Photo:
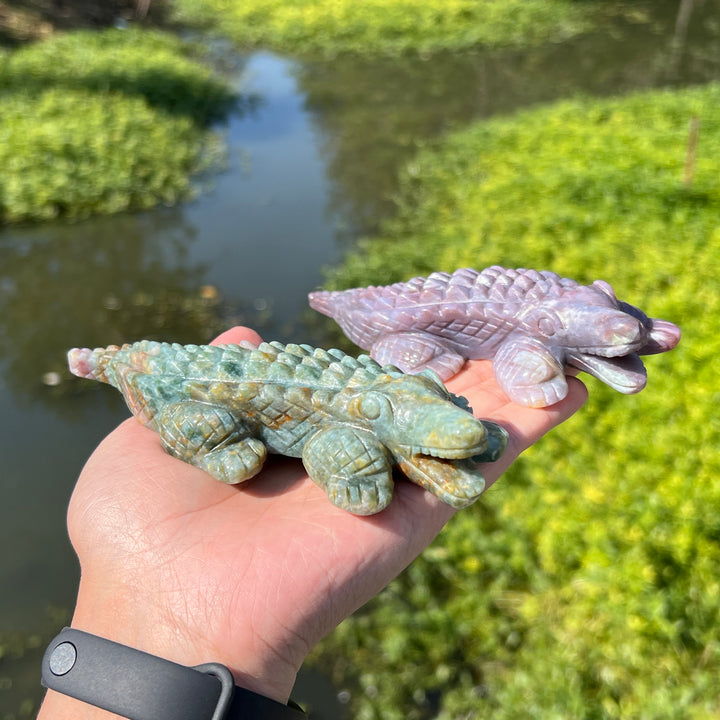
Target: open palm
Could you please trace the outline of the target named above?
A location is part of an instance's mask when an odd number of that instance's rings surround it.
[[[423,550],[455,511],[412,483],[399,479],[390,508],[372,517],[357,517],[330,504],[324,492],[310,481],[299,461],[271,455],[260,475],[240,486],[222,485],[200,470],[166,455],[157,435],[130,418],[109,435],[90,458],[77,484],[69,510],[69,531],[83,569],[74,626],[188,665],[218,660],[232,669],[238,684],[284,702],[290,693],[298,668],[311,648],[343,619],[378,592]],[[484,469],[490,485],[525,448],[578,409],[587,397],[581,382],[571,378],[569,396],[556,406],[533,410],[509,403],[493,379],[489,362],[471,362],[447,385],[453,392],[467,396],[477,416],[500,423],[510,434],[509,446],[502,459]],[[238,327],[223,334],[216,342],[260,341],[253,331]]]

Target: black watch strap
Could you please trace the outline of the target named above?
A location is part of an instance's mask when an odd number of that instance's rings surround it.
[[[308,716],[296,706],[285,705],[234,685],[233,677],[226,667],[218,663],[187,667],[111,641],[71,628],[64,628],[49,644],[42,661],[42,684],[46,687],[133,720],[255,720],[299,720]]]

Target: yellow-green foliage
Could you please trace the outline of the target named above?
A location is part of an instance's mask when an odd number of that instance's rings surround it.
[[[175,0],[179,17],[186,21],[208,23],[218,27],[242,45],[270,47],[280,51],[328,54],[351,51],[376,52],[429,51],[452,48],[467,48],[477,45],[514,45],[566,38],[588,28],[589,9],[567,0],[407,0],[283,0]]]
[[[436,269],[499,264],[549,269],[585,282],[601,277],[613,284],[619,296],[651,314],[678,322],[684,333],[680,346],[670,354],[648,357],[649,386],[637,396],[622,396],[589,377],[590,400],[580,413],[533,448],[478,504],[459,513],[432,547],[380,598],[331,637],[326,647],[348,658],[334,667],[339,683],[360,672],[356,718],[393,718],[441,717],[544,718],[708,718],[720,716],[720,602],[720,106],[720,85],[675,92],[650,92],[618,100],[568,102],[481,124],[451,137],[438,150],[425,152],[406,169],[398,216],[336,275],[335,286],[389,282]],[[690,118],[701,120],[695,163],[686,179],[685,166]]]
[[[229,108],[233,97],[224,84],[211,76],[209,69],[188,57],[188,46],[164,34],[114,30],[100,33],[78,32],[52,38],[0,56],[0,90],[4,96],[0,109],[0,223],[27,220],[44,220],[59,216],[76,217],[177,202],[191,194],[190,176],[207,165],[218,146],[206,126]]]

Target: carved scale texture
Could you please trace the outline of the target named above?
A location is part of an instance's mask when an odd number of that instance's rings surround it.
[[[426,277],[417,277],[405,283],[397,283],[383,287],[372,286],[367,289],[376,292],[370,292],[359,302],[372,309],[379,301],[389,307],[404,308],[415,305],[422,293],[426,302],[443,302],[482,301],[504,303],[543,299],[550,294],[560,295],[566,290],[578,287],[578,282],[560,276],[550,271],[539,271],[531,269],[513,269],[493,266],[480,271],[468,268],[459,270],[453,273],[435,272]]]
[[[259,426],[273,428],[278,451],[295,455],[294,447],[300,449],[308,431],[315,422],[316,408],[327,406],[328,397],[346,388],[361,387],[389,377],[402,377],[403,373],[392,366],[382,366],[368,356],[353,358],[336,349],[327,350],[296,344],[263,343],[256,348],[253,344],[206,346],[172,344],[153,341],[141,341],[136,343],[91,350],[75,350],[70,369],[79,376],[108,383],[122,391],[132,413],[144,424],[155,429],[155,416],[164,404],[190,398],[202,401],[252,406]],[[465,409],[468,405],[458,398],[457,404]],[[322,396],[317,403],[312,400],[313,395]]]
[[[336,318],[343,306],[343,298],[351,310],[352,320],[341,324],[351,340],[363,348],[369,349],[377,337],[397,330],[399,325],[410,325],[429,333],[452,339],[462,335],[476,338],[490,348],[500,343],[505,336],[516,328],[515,314],[522,304],[541,301],[548,296],[557,298],[581,286],[575,281],[550,272],[530,269],[512,269],[493,266],[480,271],[468,268],[451,273],[439,272],[386,286],[372,286],[345,291],[318,291],[310,295],[310,304],[314,309]],[[471,302],[476,309],[481,303],[484,307],[483,313],[468,314],[467,307]],[[440,314],[437,306],[444,306]]]
[[[322,397],[318,406],[326,406],[330,396],[345,389],[362,388],[376,382],[405,376],[403,372],[393,365],[381,365],[368,355],[350,356],[338,349],[322,349],[303,344],[284,344],[273,341],[256,346],[248,342],[237,345],[187,345],[145,340],[130,344],[92,349],[81,348],[69,351],[70,370],[77,376],[110,384],[122,392],[131,411],[142,423],[154,429],[158,391],[165,403],[191,396],[200,399],[226,400],[236,395],[242,399],[239,388],[261,384],[267,388],[307,390]],[[297,394],[265,391],[253,397],[253,409],[260,413],[259,422],[269,425],[286,415],[288,406],[294,405],[294,417],[300,422],[306,419],[312,424],[315,407],[310,399]],[[148,375],[147,382],[135,382],[147,389],[147,395],[128,388],[128,374]],[[472,409],[465,397],[445,391],[454,405],[472,414]],[[298,432],[296,421],[284,427],[288,436]],[[288,440],[288,446],[298,443]]]
[[[357,311],[375,311],[379,306],[389,309],[403,309],[415,307],[422,298],[423,304],[433,304],[459,302],[517,303],[541,299],[550,295],[558,296],[579,286],[577,282],[548,271],[503,268],[499,266],[492,266],[480,272],[469,268],[459,270],[453,273],[435,272],[426,277],[420,277],[386,286],[370,286],[352,291],[319,291],[311,294],[316,305],[324,305],[326,299],[352,292]]]
[[[403,373],[391,366],[382,366],[365,354],[354,358],[334,349],[326,350],[305,345],[284,344],[277,342],[263,343],[256,347],[252,344],[207,346],[185,345],[152,341],[140,341],[133,344],[100,348],[87,352],[84,361],[88,370],[75,374],[117,386],[119,368],[128,367],[135,371],[158,376],[177,376],[191,382],[198,381],[223,383],[242,382],[259,382],[293,386],[313,386],[319,389],[334,390],[370,383],[382,376],[400,377]]]

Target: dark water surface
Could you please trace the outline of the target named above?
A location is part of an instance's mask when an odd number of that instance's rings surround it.
[[[186,342],[206,341],[224,327],[240,321],[258,328],[266,338],[323,343],[323,326],[306,311],[306,293],[322,283],[322,267],[337,263],[360,234],[372,231],[391,209],[397,171],[424,141],[477,119],[580,93],[598,96],[621,94],[639,88],[686,85],[720,79],[720,0],[651,3],[592,36],[526,51],[470,53],[386,60],[344,59],[299,65],[262,52],[246,58],[238,82],[240,92],[258,96],[253,110],[232,118],[222,131],[228,139],[227,169],[210,179],[197,200],[182,207],[93,219],[82,223],[4,229],[0,234],[0,456],[0,648],[0,720],[30,716],[41,695],[37,680],[42,645],[68,616],[79,575],[65,529],[65,511],[72,486],[85,460],[103,436],[128,414],[117,392],[72,381],[65,368],[65,351],[73,345],[97,346],[149,337]],[[329,707],[316,717],[338,717],[334,691],[307,673],[299,693]]]

